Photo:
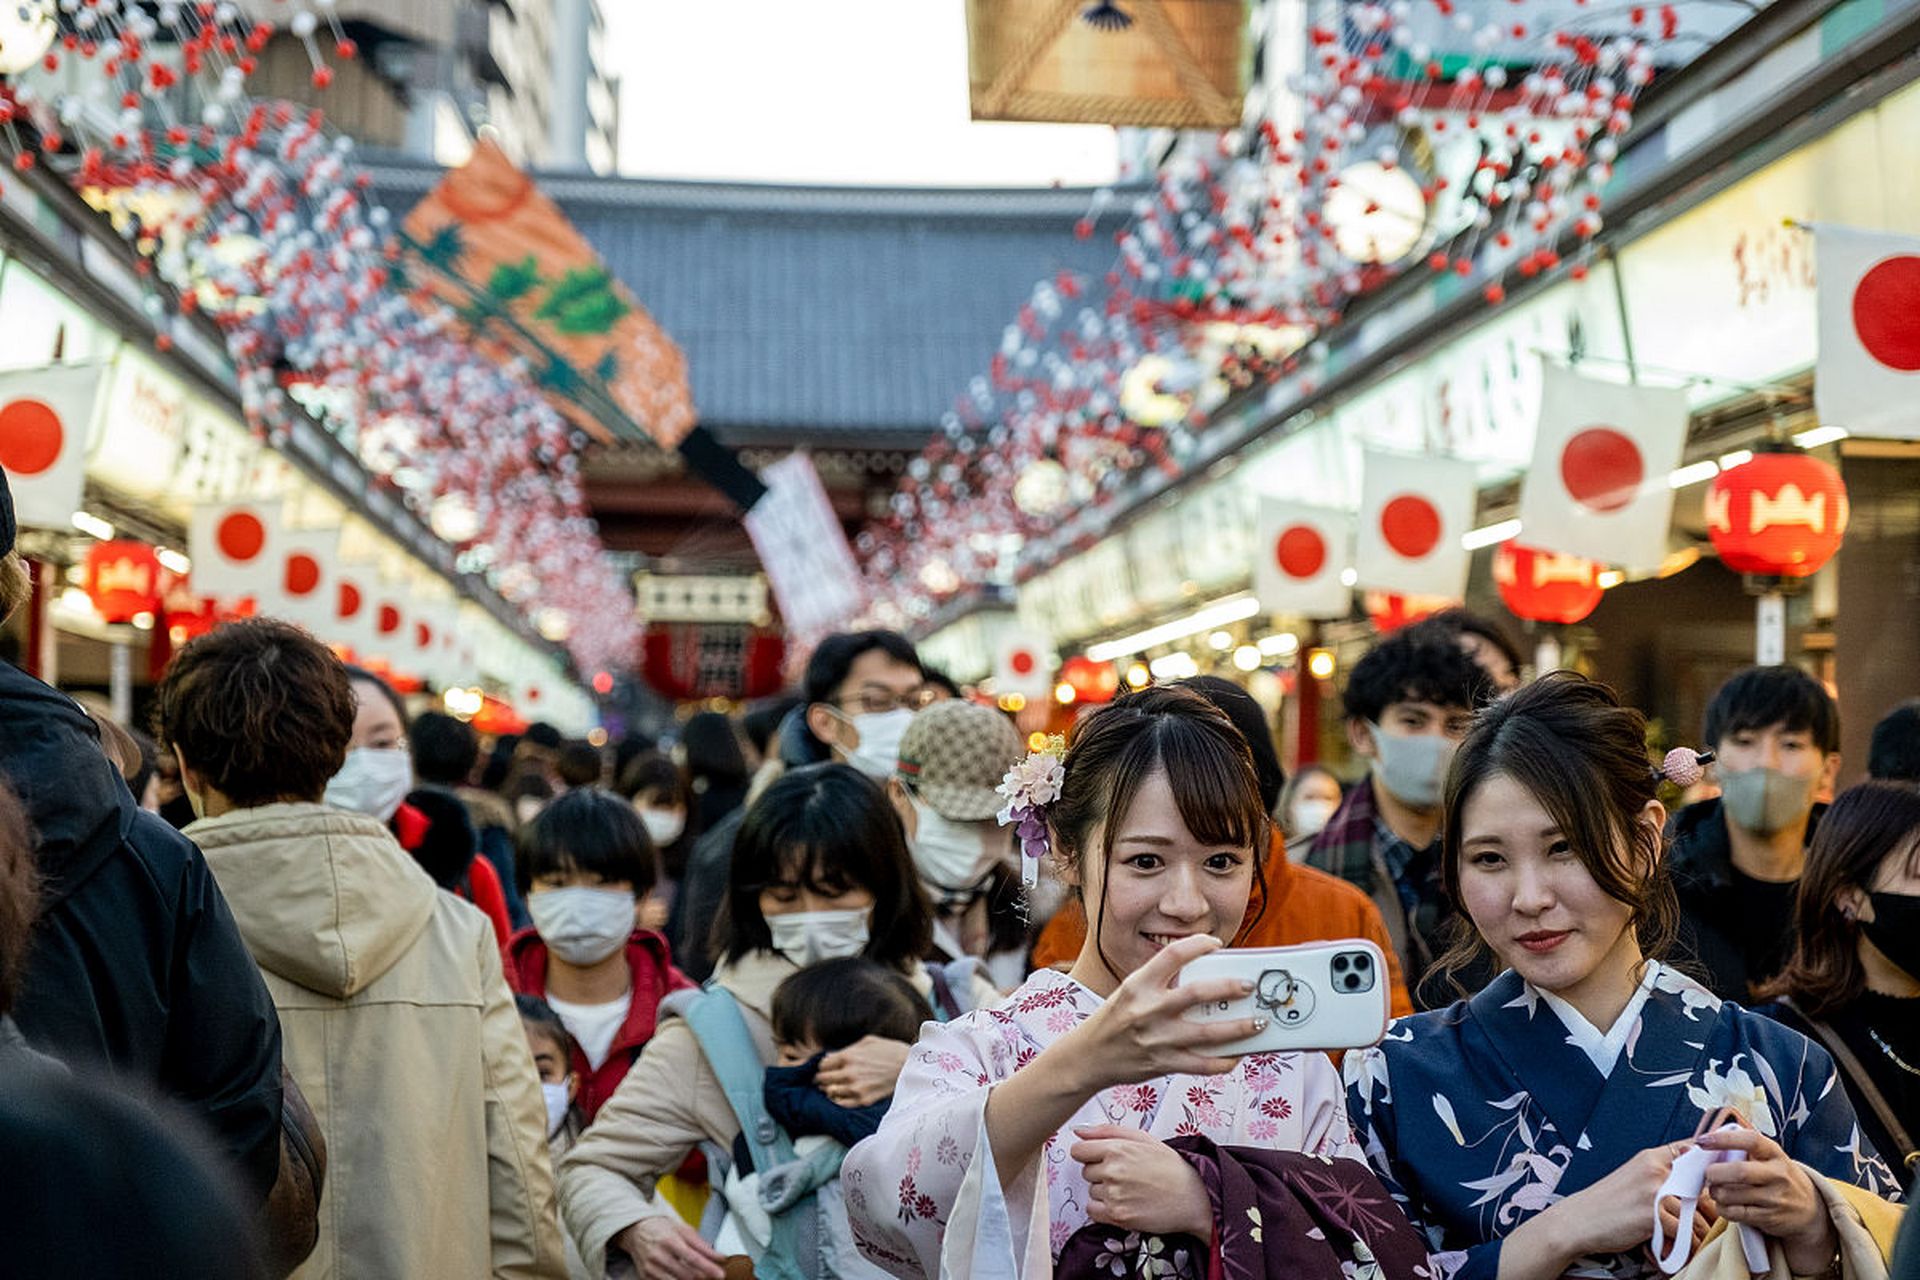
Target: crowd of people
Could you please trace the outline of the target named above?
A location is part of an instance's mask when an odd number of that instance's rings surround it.
[[[1867,780],[1843,789],[1836,707],[1826,687],[1790,665],[1740,671],[1714,694],[1695,744],[1708,778],[1650,750],[1647,720],[1605,686],[1566,671],[1533,678],[1499,628],[1455,610],[1382,637],[1347,676],[1343,710],[1358,779],[1281,766],[1267,712],[1234,682],[1204,676],[1125,692],[1037,751],[997,706],[963,696],[892,631],[838,633],[813,649],[796,695],[601,749],[544,727],[486,742],[457,717],[423,710],[286,622],[235,621],[185,645],[157,688],[151,726],[125,726],[8,666],[0,676],[0,1141],[22,1185],[7,1201],[0,1274],[449,1278],[955,1276],[1634,1277],[1735,1274],[1755,1256],[1781,1276],[1920,1274],[1915,1244],[1893,1245],[1920,1153],[1920,707],[1894,707],[1875,730]],[[1379,947],[1392,1023],[1378,1044],[1328,1052],[1227,1053],[1264,1023],[1187,1016],[1250,991],[1239,978],[1180,982],[1182,967],[1216,950],[1358,939]],[[8,528],[0,614],[24,598]],[[1670,1183],[1704,1162],[1690,1195]]]

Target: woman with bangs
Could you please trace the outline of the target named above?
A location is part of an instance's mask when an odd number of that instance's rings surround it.
[[[1202,1003],[1245,996],[1252,986],[1233,978],[1175,986],[1181,966],[1224,945],[1241,928],[1269,835],[1249,747],[1224,714],[1192,690],[1161,687],[1128,694],[1079,721],[1057,774],[1043,756],[1032,757],[1008,778],[1045,825],[1052,858],[1094,922],[1069,973],[1041,969],[1001,1004],[922,1031],[879,1132],[850,1151],[842,1172],[851,1223],[863,1254],[894,1276],[1048,1276],[1074,1235],[1089,1224],[1124,1229],[1131,1253],[1104,1265],[1145,1274],[1204,1271],[1217,1217],[1201,1173],[1167,1140],[1192,1135],[1224,1144],[1356,1159],[1335,1070],[1321,1054],[1220,1055],[1219,1046],[1259,1032],[1263,1020],[1197,1024],[1183,1015]]]
[[[1661,1274],[1649,1253],[1655,1200],[1677,1157],[1697,1144],[1744,1157],[1708,1166],[1702,1211],[1682,1226],[1671,1198],[1660,1207],[1665,1241],[1688,1229],[1698,1241],[1712,1212],[1776,1240],[1793,1275],[1822,1275],[1839,1262],[1827,1191],[1807,1171],[1881,1197],[1895,1190],[1891,1173],[1864,1141],[1829,1056],[1802,1036],[1714,994],[1660,960],[1678,909],[1663,858],[1664,809],[1654,795],[1663,775],[1646,760],[1646,721],[1602,684],[1557,672],[1484,709],[1456,757],[1446,788],[1442,865],[1446,889],[1471,922],[1442,965],[1455,973],[1489,950],[1505,971],[1470,1000],[1394,1022],[1381,1046],[1347,1057],[1348,1107],[1368,1159],[1430,1243],[1436,1279],[1539,1280],[1563,1276],[1638,1278]],[[1731,1115],[1741,1128],[1719,1132]]]
[[[881,787],[847,765],[827,764],[793,770],[771,785],[746,813],[734,852],[730,883],[711,931],[719,963],[701,1000],[719,992],[738,1009],[740,1033],[719,1061],[684,992],[660,1003],[658,1029],[558,1171],[563,1214],[591,1274],[603,1275],[608,1255],[625,1252],[642,1276],[720,1280],[724,1259],[654,1194],[655,1185],[704,1142],[730,1152],[744,1125],[728,1082],[750,1078],[756,1097],[765,1068],[776,1062],[769,1017],[774,989],[801,967],[836,957],[860,956],[901,972],[926,997],[934,987],[922,961],[932,944],[932,913],[913,866],[900,821]],[[815,1081],[832,1102],[849,1107],[865,1107],[892,1094],[908,1049],[899,1041],[872,1036],[818,1061]],[[999,996],[984,979],[975,998],[987,1003]]]

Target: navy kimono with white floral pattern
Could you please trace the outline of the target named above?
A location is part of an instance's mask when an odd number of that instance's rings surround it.
[[[1538,992],[1509,970],[1471,1000],[1394,1022],[1381,1046],[1346,1058],[1350,1116],[1371,1165],[1427,1235],[1441,1280],[1494,1280],[1502,1239],[1548,1206],[1597,1182],[1640,1150],[1691,1137],[1704,1116],[1730,1105],[1794,1158],[1830,1177],[1896,1198],[1896,1180],[1863,1138],[1829,1055],[1801,1035],[1714,995],[1674,970],[1662,968],[1610,1075],[1604,1077]],[[1639,1280],[1660,1274],[1637,1248],[1626,1253],[1581,1259],[1567,1275]]]

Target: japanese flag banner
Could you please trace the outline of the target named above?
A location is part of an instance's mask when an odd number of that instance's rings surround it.
[[[369,598],[368,633],[366,637],[366,652],[369,657],[387,662],[397,669],[407,671],[405,660],[409,654],[409,609],[405,586],[381,581]]]
[[[8,478],[19,524],[70,531],[72,516],[80,509],[85,479],[87,438],[103,371],[99,365],[51,367],[0,374],[0,464]]]
[[[190,519],[188,548],[194,587],[200,594],[226,600],[254,597],[265,605],[277,600],[284,574],[283,532],[278,502],[233,501],[197,504]]]
[[[1822,425],[1840,427],[1856,435],[1910,439],[1920,438],[1920,239],[1819,224],[1815,227],[1818,279],[1818,351],[1814,392],[1816,413]]]
[[[1055,652],[1052,643],[1037,635],[1017,630],[1004,636],[997,647],[994,681],[994,689],[998,695],[1017,693],[1030,699],[1046,696],[1052,689],[1056,669]]]
[[[451,634],[455,610],[452,602],[416,600],[411,604],[409,621],[405,630],[403,656],[392,659],[396,667],[417,677],[442,685],[450,662],[446,639]]]
[[[1341,579],[1351,563],[1355,519],[1349,512],[1263,497],[1260,501],[1253,586],[1261,608],[1268,612],[1294,614],[1310,618],[1345,618],[1350,611],[1352,591]]]
[[[1642,571],[1656,569],[1665,557],[1674,501],[1670,478],[1683,456],[1690,413],[1684,390],[1642,387],[1588,378],[1543,361],[1541,402],[1532,462],[1523,481],[1518,516],[1527,546]]]
[[[1361,505],[1356,540],[1357,586],[1404,594],[1462,598],[1465,593],[1470,559],[1460,540],[1470,527],[1477,503],[1477,467],[1471,462],[1443,457],[1367,451],[1364,456]]]
[[[292,531],[282,531],[277,554],[279,573],[272,590],[259,598],[262,611],[302,625],[324,640],[337,610],[337,571],[339,532],[337,528]]]
[[[373,640],[374,599],[379,583],[377,568],[371,563],[342,562],[334,566],[331,589],[327,592],[331,605],[331,615],[323,622],[314,626],[316,634],[322,641],[351,650],[355,658],[363,661],[370,654]]]

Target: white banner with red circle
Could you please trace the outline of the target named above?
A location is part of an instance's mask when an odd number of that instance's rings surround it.
[[[1822,425],[1841,427],[1856,435],[1910,439],[1920,438],[1920,239],[1828,225],[1815,226],[1818,280],[1818,353],[1814,391],[1816,411]]]
[[[195,505],[189,525],[188,554],[192,562],[192,579],[196,592],[225,601],[251,597],[268,602],[276,598],[283,571],[283,528],[278,500],[270,502],[237,501]]]
[[[80,509],[85,480],[87,437],[103,378],[102,365],[59,366],[0,373],[0,467],[5,470],[14,501],[17,521],[25,525],[68,531],[73,514]]]
[[[1356,539],[1355,566],[1358,586],[1405,594],[1462,598],[1466,587],[1470,556],[1460,541],[1472,524],[1477,498],[1477,468],[1474,463],[1453,458],[1368,451],[1364,455],[1361,502]]]
[[[278,568],[271,590],[259,597],[261,611],[301,624],[323,640],[334,641],[331,632],[337,609],[336,571],[340,532],[337,528],[282,531],[275,557]]]
[[[1543,361],[1541,403],[1533,460],[1522,485],[1518,514],[1526,545],[1639,571],[1656,570],[1666,556],[1674,499],[1670,476],[1683,457],[1690,413],[1685,390],[1637,386],[1589,378]]]
[[[1027,631],[1012,631],[1003,636],[997,647],[993,690],[1000,696],[1016,693],[1030,699],[1044,697],[1052,691],[1057,664],[1054,646],[1043,637]]]
[[[1351,513],[1263,496],[1260,500],[1253,587],[1263,611],[1313,618],[1344,618],[1350,613],[1352,592],[1342,577],[1353,561],[1354,519]]]

